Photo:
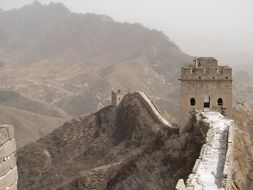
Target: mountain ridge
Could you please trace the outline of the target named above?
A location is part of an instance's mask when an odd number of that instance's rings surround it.
[[[170,102],[174,102],[175,84],[177,84],[177,76],[181,65],[191,62],[192,57],[185,54],[160,31],[151,30],[139,24],[120,23],[113,21],[110,17],[103,15],[73,13],[68,10],[66,11],[62,4],[50,4],[48,5],[28,5],[20,9],[6,12],[0,19],[0,29],[2,29],[2,41],[5,41],[0,46],[0,51],[1,59],[5,63],[0,73],[1,80],[0,85],[3,89],[8,88],[32,98],[44,101],[57,106],[75,116],[93,112],[102,107],[109,104],[109,96],[111,88],[119,88],[133,91],[137,90],[146,91],[150,94],[158,99],[170,99],[172,100],[161,104],[165,109],[172,108],[179,109],[173,105],[172,107]],[[6,82],[7,74],[15,76]],[[22,83],[16,76],[22,79]],[[21,85],[21,89],[16,87]],[[177,112],[175,109],[170,111]],[[91,103],[89,107],[87,103]]]

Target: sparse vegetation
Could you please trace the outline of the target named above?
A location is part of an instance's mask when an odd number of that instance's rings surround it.
[[[126,190],[143,188],[147,190],[159,189],[163,190],[174,189],[176,183],[179,178],[187,178],[199,153],[200,148],[203,140],[197,130],[193,130],[180,136],[173,129],[173,133],[169,128],[162,128],[154,119],[139,100],[132,94],[126,96],[118,108],[111,106],[105,108],[94,114],[89,115],[65,124],[60,128],[41,140],[25,147],[18,152],[19,180],[19,189],[45,189],[49,188],[84,190],[96,189],[115,190],[123,189]],[[51,158],[51,162],[47,162],[39,160],[45,156],[43,149],[50,153]],[[199,138],[194,138],[196,134]],[[28,167],[32,163],[32,168]]]
[[[19,96],[19,94],[13,91],[4,91],[0,90],[0,103],[2,103],[10,100],[15,98]]]

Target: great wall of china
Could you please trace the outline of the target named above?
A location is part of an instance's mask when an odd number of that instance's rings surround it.
[[[179,180],[176,187],[177,190],[213,190],[217,189],[222,190],[232,190],[232,170],[234,135],[234,121],[227,119],[218,112],[199,112],[195,114],[196,119],[194,125],[203,128],[207,129],[206,139],[206,143],[202,147],[200,152],[199,157],[196,161],[191,173],[185,183],[183,179]]]
[[[191,173],[186,181],[180,179],[175,188],[179,190],[233,190],[232,183],[233,153],[234,138],[233,131],[234,125],[233,121],[225,118],[221,113],[230,117],[232,106],[232,69],[228,67],[219,66],[217,60],[211,57],[196,58],[195,63],[186,67],[182,67],[181,72],[181,105],[180,109],[181,113],[180,121],[186,121],[181,123],[181,126],[185,126],[186,122],[190,122],[191,127],[195,126],[202,130],[203,134],[206,138]],[[17,183],[18,177],[16,161],[16,146],[14,136],[14,126],[5,125],[0,128],[0,155],[1,159],[0,168],[0,190],[12,190],[17,189]],[[176,133],[180,134],[183,130],[187,130],[187,126],[178,128],[164,118],[163,114],[146,93],[142,92],[132,92],[141,102],[147,110],[153,117],[156,122]],[[116,92],[112,91],[111,98],[113,106],[118,106],[126,94],[120,90]],[[188,114],[193,112],[194,121],[188,119]],[[202,112],[197,110],[205,110]],[[212,111],[220,111],[218,112],[210,112]]]
[[[144,104],[147,109],[151,114],[154,118],[154,119],[158,121],[158,123],[160,123],[165,127],[174,128],[176,127],[172,127],[174,126],[164,118],[158,108],[151,100],[147,94],[143,92],[134,92],[134,94],[135,94],[139,97],[140,101]]]
[[[0,179],[0,190],[17,190],[17,186],[18,176],[16,161],[16,145],[14,135],[14,126],[10,125],[1,125],[0,128]]]
[[[206,133],[206,143],[202,146],[199,157],[196,161],[191,173],[186,181],[182,179],[179,180],[175,188],[178,190],[202,190],[213,189],[232,190],[231,180],[232,174],[231,169],[233,164],[232,160],[233,148],[233,128],[234,124],[232,120],[227,119],[218,112],[198,112],[194,115],[195,119],[192,125],[203,128]],[[0,168],[0,190],[17,190],[17,185],[18,177],[16,161],[16,147],[14,135],[14,127],[10,125],[2,125],[0,128],[0,155],[1,159]],[[179,130],[165,119],[157,107],[151,100],[148,95],[143,92],[135,92],[132,94],[135,94],[158,123],[165,127],[169,127],[173,130]],[[120,99],[117,99],[117,92],[115,99],[119,102],[112,102],[113,105],[118,105],[125,95],[120,94]]]
[[[234,133],[234,122],[231,120],[225,118],[221,113],[217,112],[205,112],[199,111],[193,114],[194,118],[189,120],[191,128],[193,126],[201,128],[205,131],[206,141],[203,145],[200,152],[199,157],[196,161],[191,173],[185,183],[183,179],[179,180],[176,187],[175,186],[176,190],[230,190],[234,189],[232,186],[232,177],[233,155]],[[147,94],[143,92],[134,92],[134,93],[144,105],[157,122],[166,127],[170,128],[175,129],[172,124],[167,121],[162,115],[158,108],[151,100]],[[116,103],[112,102],[113,105],[119,105],[121,100],[125,97],[120,90],[120,99],[117,98],[117,93],[114,93],[115,97],[114,99],[119,101]],[[180,133],[181,132],[188,129],[180,129]]]

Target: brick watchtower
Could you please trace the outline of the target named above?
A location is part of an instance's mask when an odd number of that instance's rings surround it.
[[[232,69],[227,66],[218,66],[218,62],[215,58],[211,57],[201,57],[195,59],[192,65],[181,68],[181,86],[181,91],[180,114],[180,123],[182,127],[187,121],[189,113],[194,110],[214,111],[218,111],[227,116],[231,116],[232,106]]]
[[[116,91],[112,91],[111,94],[111,101],[112,105],[117,106],[118,106],[126,94],[127,93],[122,92],[119,88],[119,90],[115,92]]]

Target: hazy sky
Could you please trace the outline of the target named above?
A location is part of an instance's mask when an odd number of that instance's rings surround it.
[[[99,14],[105,14],[111,16],[117,21],[123,22],[140,23],[150,28],[154,28],[165,32],[172,41],[173,41],[185,52],[192,55],[205,56],[221,56],[238,55],[253,56],[253,0],[40,0],[41,3],[58,2],[62,2],[70,9],[75,12],[93,12]],[[0,0],[0,8],[7,10],[14,8],[18,8],[35,0]]]

